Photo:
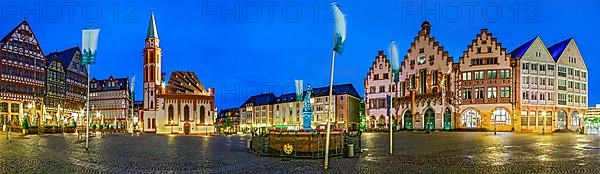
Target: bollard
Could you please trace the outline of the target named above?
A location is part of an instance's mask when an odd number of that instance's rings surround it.
[[[248,139],[247,142],[246,147],[249,151],[251,148],[251,139]]]
[[[353,144],[349,144],[347,145],[348,151],[348,156],[349,158],[353,158],[354,156],[354,146]]]

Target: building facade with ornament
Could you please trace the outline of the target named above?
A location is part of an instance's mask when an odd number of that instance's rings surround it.
[[[394,93],[397,92],[397,86],[391,81],[393,75],[391,72],[391,65],[383,51],[379,51],[369,70],[365,79],[364,80],[364,86],[365,94],[364,94],[366,121],[366,126],[368,129],[381,128],[387,128],[390,119],[388,116],[388,111],[387,96],[394,96]],[[391,116],[397,121],[398,115],[394,112]]]
[[[184,71],[175,71],[171,73],[168,83],[164,83],[163,79],[162,66],[162,52],[158,35],[154,13],[151,13],[150,20],[145,41],[145,47],[143,50],[143,72],[144,106],[139,119],[138,126],[142,128],[142,131],[147,133],[168,134],[215,134],[216,107],[214,101],[214,96],[215,88],[210,88],[206,89],[202,84],[194,72]]]
[[[456,129],[481,129],[503,131],[514,131],[513,123],[517,121],[516,114],[518,106],[517,104],[519,89],[515,90],[518,85],[519,73],[518,63],[505,49],[497,38],[492,35],[487,29],[482,29],[471,42],[463,53],[455,66],[456,70],[456,87],[457,91],[456,96],[457,113],[454,119],[456,124],[452,127]]]
[[[393,101],[394,108],[392,114],[400,115],[402,128],[407,129],[447,130],[452,128],[453,118],[453,111],[455,110],[454,99],[454,85],[451,84],[455,81],[453,66],[453,59],[435,39],[431,34],[431,26],[427,21],[421,25],[421,29],[410,45],[407,54],[401,62],[401,69],[399,75],[400,81],[398,85],[398,93],[393,95],[398,99]]]
[[[0,119],[5,130],[10,124],[11,127],[20,128],[23,120],[27,119],[30,125],[40,126],[43,112],[46,76],[46,58],[43,52],[35,34],[29,24],[25,20],[19,24],[0,40],[0,70]]]

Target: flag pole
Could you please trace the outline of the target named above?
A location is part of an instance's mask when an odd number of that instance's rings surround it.
[[[330,78],[329,95],[329,102],[328,115],[326,133],[325,155],[324,165],[324,169],[328,169],[329,145],[330,143],[330,126],[331,114],[333,99],[332,100],[333,88],[334,69],[335,65],[335,57],[336,51],[334,50],[332,51],[331,66]]]
[[[86,113],[86,147],[85,145],[86,152],[89,148],[89,127],[90,121],[89,114],[90,96],[90,65],[88,62],[87,67],[87,74],[88,78],[87,83],[87,96]]]

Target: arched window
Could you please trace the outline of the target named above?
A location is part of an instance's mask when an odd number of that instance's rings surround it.
[[[171,122],[174,120],[174,107],[171,105],[169,105],[168,110],[168,121]]]
[[[184,119],[185,121],[189,121],[190,119],[190,110],[188,105],[187,104],[184,108]]]
[[[506,109],[501,108],[495,110],[492,115],[491,122],[494,125],[510,125],[510,118],[509,114],[506,110]]]
[[[579,113],[575,111],[572,113],[572,120],[571,122],[573,126],[579,126],[579,119],[580,121]]]
[[[461,117],[462,125],[467,128],[475,128],[481,125],[481,118],[480,113],[473,109],[469,109],[465,111],[464,111]]]
[[[200,108],[200,123],[205,123],[205,108],[206,107],[202,106]]]

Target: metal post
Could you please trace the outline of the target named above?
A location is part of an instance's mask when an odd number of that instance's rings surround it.
[[[333,52],[332,50],[331,67],[330,79],[329,96],[329,104],[328,113],[327,124],[326,137],[325,152],[324,169],[328,169],[328,157],[329,153],[330,131],[330,123],[332,106],[333,98],[332,100],[333,84],[335,61],[335,49]]]
[[[392,117],[393,107],[393,99],[394,95],[392,95],[393,91],[392,89],[394,76],[394,70],[392,70],[391,73],[392,75],[390,79],[391,84],[390,87],[390,106],[388,106],[390,110],[389,114],[389,140],[390,138],[389,145],[389,154],[392,155],[393,149],[393,132],[392,128],[393,124],[392,121],[393,121]]]
[[[90,94],[90,65],[88,62],[87,67],[88,82],[87,87],[87,94],[86,111],[86,143],[85,150],[87,151],[89,148],[89,131],[90,117],[89,113],[90,97],[89,92]]]
[[[135,129],[134,128],[134,111],[135,113],[134,108],[135,103],[134,100],[135,102],[134,90],[131,90],[131,110],[132,108],[131,113],[131,136],[134,136]]]

